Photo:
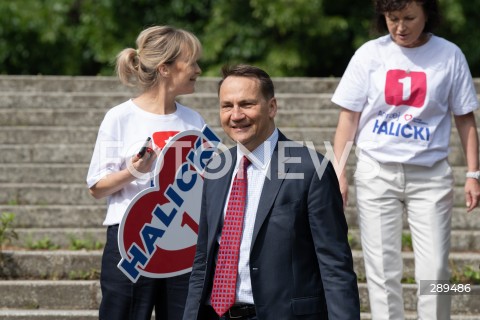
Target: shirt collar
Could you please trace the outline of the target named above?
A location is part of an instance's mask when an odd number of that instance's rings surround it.
[[[251,161],[252,165],[258,169],[262,170],[266,170],[269,164],[273,154],[273,152],[278,141],[279,134],[277,128],[275,128],[272,134],[261,144],[254,150],[248,154],[248,150],[237,145],[237,159],[236,166],[237,168],[243,156],[245,156]]]

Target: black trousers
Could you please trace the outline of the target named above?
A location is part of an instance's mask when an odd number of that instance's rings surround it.
[[[155,308],[155,319],[160,320],[181,320],[183,316],[184,308],[188,291],[189,273],[181,276],[163,279],[158,279],[148,278],[141,276],[136,283],[130,281],[117,266],[121,258],[118,247],[118,226],[110,226],[107,230],[107,239],[103,254],[100,279],[102,294],[102,298],[100,306],[99,315],[99,320],[151,320],[153,308]]]
[[[199,320],[229,320],[231,319],[227,314],[221,317],[218,316],[214,310],[210,305],[205,305],[200,308]],[[255,315],[256,316],[245,317],[238,320],[257,320],[257,316]]]

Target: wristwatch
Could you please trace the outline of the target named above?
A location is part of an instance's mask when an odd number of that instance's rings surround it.
[[[467,172],[466,174],[466,178],[473,178],[479,180],[480,178],[480,171],[477,171],[473,172]]]

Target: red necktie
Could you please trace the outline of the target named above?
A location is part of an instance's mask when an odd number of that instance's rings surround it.
[[[211,303],[213,308],[220,317],[234,304],[236,287],[239,254],[242,231],[247,191],[247,168],[250,162],[245,156],[241,161],[240,166],[232,186],[223,225],[219,250],[211,297]]]

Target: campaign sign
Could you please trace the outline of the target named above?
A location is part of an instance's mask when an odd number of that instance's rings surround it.
[[[203,182],[203,176],[207,162],[214,156],[220,141],[218,137],[207,125],[201,131],[191,130],[181,132],[172,137],[161,151],[155,166],[154,177],[154,186],[146,189],[136,195],[128,207],[119,227],[118,241],[120,253],[122,258],[117,267],[133,282],[136,282],[141,275],[152,278],[166,278],[187,273],[191,271],[196,248]]]

